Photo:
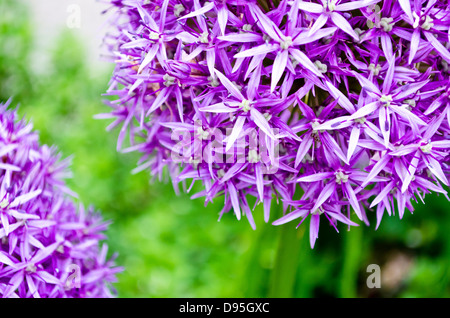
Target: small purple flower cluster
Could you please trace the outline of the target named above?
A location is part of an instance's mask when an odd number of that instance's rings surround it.
[[[365,0],[355,1],[337,0],[291,1],[283,0],[251,1],[229,0],[170,0],[138,1],[110,0],[114,30],[104,38],[115,68],[107,95],[118,97],[105,103],[113,110],[97,117],[115,119],[108,129],[121,125],[117,150],[142,152],[143,156],[136,171],[149,169],[154,176],[161,175],[165,166],[175,185],[188,179],[201,181],[205,189],[192,197],[206,196],[206,203],[224,195],[224,207],[220,216],[232,210],[239,220],[243,213],[254,228],[255,224],[248,198],[255,197],[255,205],[263,202],[265,222],[269,222],[271,199],[281,200],[285,215],[272,224],[277,225],[297,219],[310,219],[310,239],[312,248],[317,238],[321,219],[336,228],[338,222],[357,226],[350,218],[352,210],[362,222],[369,224],[367,212],[375,211],[378,226],[384,214],[403,216],[406,209],[413,211],[412,201],[422,200],[426,193],[447,193],[442,185],[449,185],[450,165],[450,68],[450,6],[447,1],[433,0],[398,1]],[[226,156],[227,160],[197,160],[195,154],[210,149],[212,130],[219,130],[227,138],[216,140],[215,152]],[[260,149],[236,146],[254,130],[259,131]],[[181,165],[173,158],[181,146],[190,155]],[[266,172],[262,155],[277,163],[275,172]],[[238,151],[247,159],[244,163],[235,159]],[[130,147],[121,149],[128,132]]]
[[[112,297],[116,294],[111,285],[116,280],[115,274],[123,269],[114,266],[114,257],[107,261],[107,245],[100,246],[98,241],[106,239],[102,232],[106,230],[108,223],[103,222],[100,215],[90,208],[86,211],[82,206],[77,207],[70,196],[77,195],[66,187],[63,178],[70,176],[67,167],[70,159],[61,160],[54,147],[40,146],[37,133],[32,132],[32,124],[17,120],[17,113],[7,109],[10,102],[0,105],[0,274],[0,295],[4,298],[18,298],[41,297],[45,298]]]

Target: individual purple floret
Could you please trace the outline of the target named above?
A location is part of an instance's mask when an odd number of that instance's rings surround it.
[[[120,1],[109,1],[113,31],[105,37],[105,44],[115,68],[107,95],[117,97],[107,103],[112,112],[97,117],[114,119],[108,130],[121,125],[117,148],[123,152],[138,151],[144,155],[135,171],[148,170],[161,179],[166,168],[178,192],[178,182],[187,192],[192,188],[185,181],[199,181],[205,189],[192,198],[204,196],[207,203],[220,196],[224,197],[224,207],[220,215],[232,211],[239,220],[243,214],[255,229],[252,211],[257,204],[263,203],[265,221],[269,223],[271,200],[283,205],[284,216],[272,223],[278,225],[297,219],[300,223],[309,218],[312,248],[318,236],[320,220],[337,228],[337,222],[355,226],[355,217],[367,225],[374,212],[378,227],[384,215],[397,213],[402,218],[406,210],[413,211],[412,201],[422,201],[428,192],[447,194],[445,187],[449,185],[450,125],[450,6],[447,1],[431,0],[427,1],[333,0],[299,1],[270,0],[246,1],[233,0],[213,1],[188,0]]]
[[[103,232],[107,229],[108,223],[103,222],[101,216],[90,207],[87,211],[81,206],[77,207],[71,196],[77,196],[66,187],[64,180],[69,174],[67,167],[70,159],[61,160],[54,147],[40,146],[37,133],[32,131],[32,124],[18,119],[16,111],[8,110],[9,103],[0,104],[0,278],[0,295],[5,298],[23,298],[36,297],[51,298],[94,297],[113,297],[116,293],[110,284],[116,281],[115,275],[123,269],[114,266],[114,256],[111,260],[106,259],[107,245],[100,245],[100,241],[105,239]]]

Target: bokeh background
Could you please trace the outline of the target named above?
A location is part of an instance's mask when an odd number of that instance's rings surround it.
[[[73,178],[67,181],[85,205],[91,204],[101,211],[105,218],[113,221],[107,233],[110,252],[118,252],[117,264],[125,267],[125,271],[118,275],[119,282],[115,284],[119,297],[391,297],[450,297],[450,204],[445,196],[426,196],[426,205],[416,204],[414,214],[406,213],[401,221],[397,215],[384,218],[379,229],[375,231],[374,212],[370,212],[371,226],[362,225],[349,231],[341,226],[339,234],[324,222],[314,251],[309,246],[308,224],[304,224],[296,231],[294,222],[278,228],[264,223],[260,206],[254,211],[258,229],[254,232],[245,220],[238,221],[228,213],[218,223],[218,214],[222,206],[221,199],[206,207],[201,199],[190,200],[190,193],[176,196],[170,182],[156,180],[149,182],[149,172],[130,174],[138,159],[137,154],[120,154],[115,151],[118,131],[106,132],[107,121],[93,119],[93,115],[109,111],[102,101],[113,66],[101,60],[101,43],[107,17],[101,13],[108,5],[94,0],[0,0],[0,100],[4,102],[12,96],[12,105],[19,105],[19,113],[34,122],[35,129],[39,131],[42,143],[57,145],[65,156],[73,156]],[[369,289],[366,284],[369,264],[378,264],[381,269],[381,289]],[[281,215],[274,204],[271,222]]]

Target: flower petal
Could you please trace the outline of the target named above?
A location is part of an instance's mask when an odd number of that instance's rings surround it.
[[[301,161],[302,161],[306,154],[309,150],[313,142],[313,139],[310,133],[305,136],[303,136],[303,139],[299,147],[296,155],[295,164],[295,168],[297,168]]]
[[[414,58],[419,47],[420,38],[420,34],[421,34],[420,28],[416,28],[418,29],[415,29],[412,35],[412,39],[411,39],[409,56],[408,60],[408,64],[411,64]]]
[[[182,20],[194,17],[205,14],[207,12],[208,12],[214,8],[215,6],[214,2],[208,2],[208,3],[199,9],[188,14],[179,18],[178,19],[178,20]]]
[[[336,187],[336,183],[334,182],[329,182],[323,189],[318,197],[314,206],[311,211],[315,211],[333,194],[331,193],[335,192]]]
[[[267,135],[272,139],[276,139],[275,135],[273,134],[272,129],[268,123],[266,119],[257,109],[253,107],[250,111],[253,120],[258,127]]]
[[[329,93],[337,100],[339,105],[345,109],[351,114],[355,113],[355,109],[353,105],[347,97],[329,81],[326,81],[325,84],[329,90]]]
[[[328,178],[332,177],[335,174],[332,172],[320,172],[322,173],[318,173],[306,176],[303,176],[299,178],[295,179],[295,182],[314,182],[321,181]]]
[[[237,53],[234,57],[235,58],[254,57],[253,56],[257,55],[270,53],[275,51],[278,50],[279,46],[278,44],[263,44],[256,47]]]
[[[218,77],[222,85],[227,89],[229,93],[237,99],[241,101],[242,101],[245,99],[241,92],[227,77],[217,70],[215,70],[215,73]]]
[[[294,210],[294,211],[288,214],[273,222],[272,225],[279,225],[287,223],[293,220],[301,217],[305,217],[309,212],[309,210],[303,209],[297,209],[299,210]]]
[[[228,182],[228,190],[234,211],[238,220],[240,220],[241,216],[240,206],[236,188],[235,187],[231,182]]]
[[[347,154],[347,161],[351,161],[350,160],[358,144],[360,134],[360,130],[359,126],[354,126],[352,129],[349,140],[349,144]]]
[[[338,11],[351,11],[357,9],[358,9],[372,5],[381,1],[382,0],[362,0],[358,1],[350,1],[346,3],[336,5],[335,10]]]
[[[345,18],[340,14],[336,12],[332,12],[331,14],[331,18],[335,25],[343,31],[351,36],[357,41],[359,41],[359,37],[353,29],[353,28]]]
[[[321,5],[314,3],[304,1],[300,1],[299,3],[298,1],[298,9],[300,9],[300,10],[312,13],[321,13],[324,11],[324,7]]]
[[[270,92],[274,91],[277,84],[281,78],[285,70],[287,63],[288,55],[288,51],[284,49],[281,53],[277,54],[273,64],[271,79],[271,85]]]
[[[441,56],[444,59],[449,63],[450,63],[450,54],[449,50],[446,49],[439,40],[434,37],[432,33],[428,32],[424,32],[425,36],[432,45]]]

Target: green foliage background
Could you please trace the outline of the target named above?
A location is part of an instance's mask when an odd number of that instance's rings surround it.
[[[78,38],[67,29],[61,31],[61,35],[50,52],[52,67],[44,74],[33,74],[31,53],[35,44],[27,7],[17,0],[1,0],[0,5],[0,100],[4,102],[12,96],[14,105],[20,104],[19,113],[32,121],[40,134],[42,143],[57,145],[65,156],[73,155],[73,178],[67,182],[85,204],[92,204],[103,213],[104,217],[113,221],[107,233],[110,252],[118,251],[117,265],[126,267],[115,286],[121,297],[450,297],[450,222],[449,203],[444,196],[427,196],[426,205],[416,204],[414,215],[406,213],[402,221],[396,216],[384,218],[379,229],[375,231],[374,212],[369,212],[372,221],[370,227],[363,225],[350,231],[341,226],[339,235],[324,222],[321,226],[320,237],[313,251],[309,246],[308,224],[304,224],[296,231],[294,222],[278,228],[263,222],[261,206],[254,211],[258,229],[254,232],[244,220],[238,222],[230,213],[217,222],[222,203],[220,199],[205,208],[201,199],[190,200],[189,194],[175,195],[171,183],[157,180],[149,183],[149,173],[130,174],[138,159],[137,154],[120,154],[116,152],[117,129],[112,133],[105,132],[108,121],[92,119],[94,115],[110,110],[102,102],[102,94],[106,91],[111,71],[101,74],[92,72],[85,62],[85,49],[82,39]],[[366,285],[368,264],[380,264],[382,276],[387,278],[380,289],[369,289]],[[274,203],[272,221],[282,214]]]

